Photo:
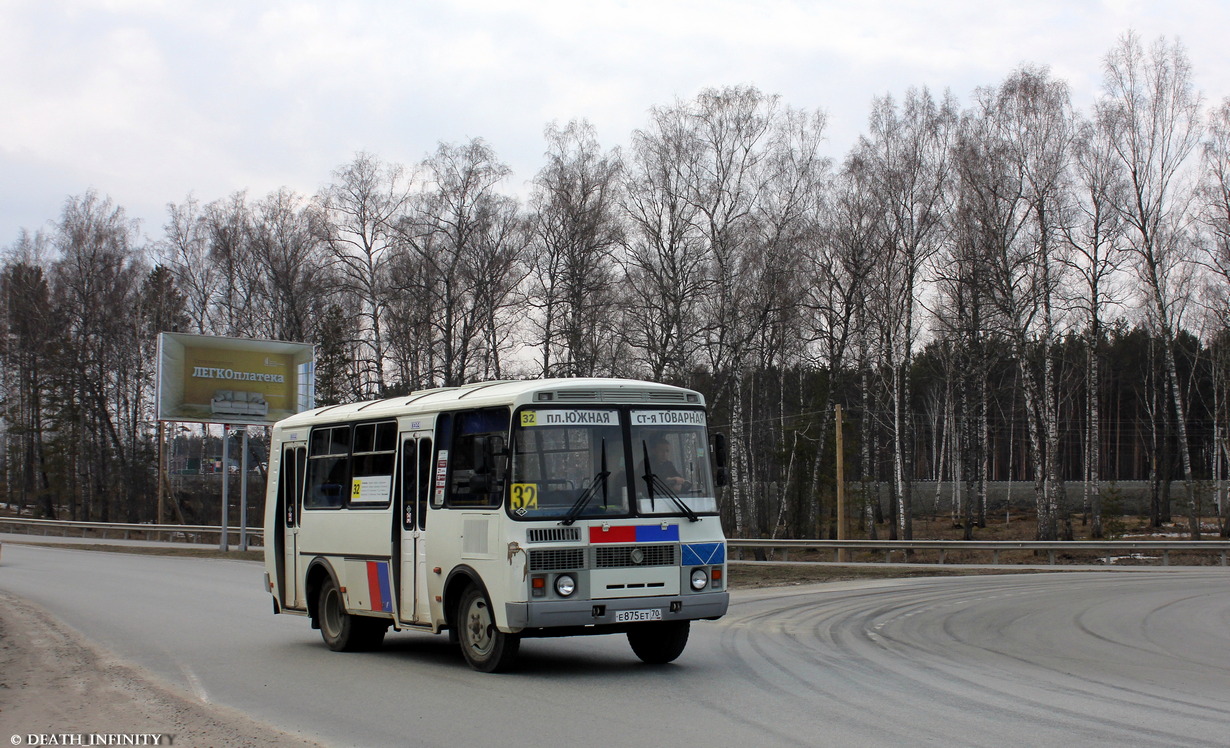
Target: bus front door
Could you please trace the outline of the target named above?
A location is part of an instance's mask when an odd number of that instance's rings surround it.
[[[282,546],[282,562],[279,566],[279,587],[282,593],[282,606],[287,608],[302,609],[306,607],[302,598],[299,570],[298,538],[302,504],[306,450],[303,446],[285,448],[280,471],[279,502],[283,517],[281,524],[283,529]]]
[[[399,607],[398,615],[401,620],[416,623],[429,623],[429,609],[426,598],[426,538],[427,502],[431,481],[431,440],[429,436],[415,437],[405,436],[402,442],[400,471],[401,503],[399,514]]]

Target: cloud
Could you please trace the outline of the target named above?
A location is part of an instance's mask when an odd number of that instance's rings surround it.
[[[31,214],[32,205],[60,205],[66,197],[94,187],[145,220],[147,230],[157,234],[164,204],[193,192],[206,201],[246,188],[258,196],[284,185],[311,194],[360,149],[400,163],[416,162],[442,142],[482,137],[514,168],[513,190],[531,179],[541,163],[543,127],[550,121],[589,118],[605,145],[625,144],[631,131],[645,124],[649,108],[692,97],[704,87],[749,84],[780,95],[790,106],[828,111],[833,157],[840,158],[862,130],[873,97],[923,84],[967,99],[975,86],[996,84],[1023,62],[1049,66],[1054,76],[1070,81],[1077,106],[1086,106],[1098,93],[1103,55],[1125,30],[1133,27],[1148,41],[1162,34],[1182,37],[1194,65],[1197,83],[1216,100],[1230,93],[1230,63],[1222,51],[1230,6],[1203,0],[1160,2],[1038,2],[1023,4],[960,0],[933,3],[709,0],[594,0],[590,2],[479,0],[410,3],[379,0],[273,0],[269,2],[182,0],[10,0],[0,6],[0,93],[7,114],[0,122],[0,245],[12,240],[18,226],[36,226],[54,215]]]

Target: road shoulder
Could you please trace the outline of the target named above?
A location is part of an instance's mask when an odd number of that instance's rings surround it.
[[[318,744],[264,725],[232,709],[198,701],[139,668],[121,662],[35,604],[0,591],[0,745],[17,735],[24,746],[31,735],[158,734],[168,738],[161,745],[261,746],[270,744],[310,746]]]

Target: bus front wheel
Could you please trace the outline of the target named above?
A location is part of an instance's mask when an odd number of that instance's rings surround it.
[[[330,577],[322,584],[318,599],[317,614],[323,640],[330,649],[336,651],[363,651],[379,648],[387,631],[388,625],[385,621],[370,617],[352,615],[346,612],[343,598],[340,589],[334,580]]]
[[[459,602],[456,620],[458,639],[465,659],[472,668],[481,672],[501,672],[511,667],[517,656],[520,644],[520,636],[502,632],[497,628],[490,604],[484,592],[478,586],[471,586],[466,589]]]
[[[651,664],[663,664],[671,662],[681,655],[686,646],[690,630],[690,620],[640,624],[627,632],[628,640],[634,652],[643,662]]]

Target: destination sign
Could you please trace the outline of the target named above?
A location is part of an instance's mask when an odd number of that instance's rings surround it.
[[[566,426],[620,426],[619,412],[614,410],[593,410],[569,409],[567,410],[552,410],[522,411],[520,415],[521,427]]]
[[[697,426],[704,427],[706,423],[705,412],[700,410],[637,410],[631,412],[631,421],[633,426]]]

